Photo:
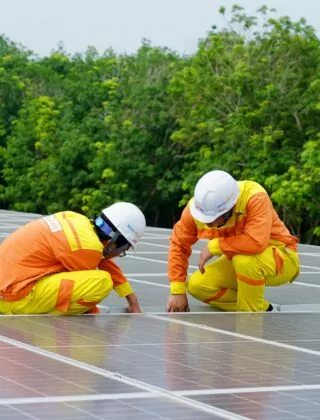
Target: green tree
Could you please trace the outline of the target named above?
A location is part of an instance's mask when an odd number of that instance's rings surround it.
[[[173,141],[183,145],[185,162],[182,173],[185,180],[183,186],[186,192],[181,202],[185,203],[192,193],[196,180],[205,172],[212,169],[224,169],[241,179],[254,179],[265,185],[268,178],[269,191],[273,191],[270,181],[272,175],[285,176],[290,168],[299,165],[299,157],[305,144],[316,130],[319,123],[319,110],[315,107],[310,107],[310,103],[318,102],[318,95],[311,86],[319,80],[315,69],[319,68],[319,42],[313,29],[302,20],[296,24],[286,17],[278,19],[267,18],[268,8],[262,8],[259,13],[266,19],[263,27],[259,30],[256,17],[247,16],[240,7],[234,5],[228,28],[217,32],[215,27],[200,44],[197,52],[185,67],[173,77],[170,88],[172,94],[176,101],[175,114],[179,127],[171,137]],[[313,226],[312,215],[308,215],[304,226]],[[281,210],[279,195],[273,194],[276,206]],[[297,224],[292,224],[294,234],[303,233],[298,228]],[[305,183],[310,181],[300,178],[300,187],[305,189]],[[298,207],[294,216],[301,218]],[[289,221],[284,213],[285,222]]]
[[[233,6],[229,18],[224,8],[219,9],[226,21],[225,29],[213,27],[199,43],[196,53],[189,56],[180,56],[166,48],[155,47],[145,40],[135,55],[119,55],[110,49],[100,56],[92,46],[83,54],[70,56],[61,44],[48,57],[38,58],[21,46],[0,37],[0,199],[2,205],[19,210],[47,213],[68,208],[93,215],[103,207],[117,200],[133,201],[143,209],[150,225],[171,226],[192,194],[197,179],[205,172],[214,168],[227,170],[239,179],[255,179],[268,189],[279,212],[292,231],[300,236],[301,241],[316,243],[320,241],[319,210],[319,86],[320,43],[313,29],[303,20],[292,22],[288,17],[272,18],[272,11],[263,6],[255,16],[248,16],[240,6]]]

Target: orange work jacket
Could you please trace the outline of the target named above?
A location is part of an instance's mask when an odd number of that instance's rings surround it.
[[[51,274],[62,272],[101,269],[107,271],[111,276],[115,289],[120,297],[133,293],[130,284],[118,266],[111,260],[104,259],[103,252],[103,246],[96,233],[89,219],[81,214],[69,211],[65,211],[41,218],[28,223],[13,233],[0,244],[0,299],[11,301],[19,300],[29,294],[36,281]]]
[[[224,226],[211,228],[193,218],[189,207],[192,199],[185,208],[180,219],[174,226],[172,235],[170,239],[170,244],[168,262],[168,276],[171,282],[184,282],[187,276],[188,260],[192,251],[192,246],[198,239],[206,239],[211,240],[217,238],[220,249],[229,259],[238,254],[251,255],[261,253],[266,249],[268,245],[274,244],[285,245],[296,252],[298,239],[290,234],[288,230],[277,214],[267,193],[261,185],[253,181],[238,181],[238,185],[240,189],[240,193],[231,218]]]

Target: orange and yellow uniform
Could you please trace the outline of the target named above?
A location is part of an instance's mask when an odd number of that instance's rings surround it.
[[[264,286],[277,286],[293,281],[299,273],[299,261],[297,253],[297,238],[292,236],[277,214],[267,193],[261,185],[252,181],[238,181],[240,193],[231,217],[224,226],[211,228],[205,224],[194,219],[190,214],[189,203],[184,210],[180,219],[174,227],[170,242],[168,275],[172,294],[183,294],[187,291],[197,299],[225,311],[266,311],[270,304],[264,298]],[[188,261],[192,251],[192,246],[198,239],[209,239],[208,248],[212,255],[220,257],[206,265],[204,275],[199,271],[194,272],[186,284]]]
[[[131,286],[117,265],[111,260],[104,259],[103,252],[103,245],[99,239],[89,219],[82,215],[71,211],[65,211],[41,218],[30,222],[7,237],[0,245],[0,313],[12,314],[25,313],[79,314],[90,311],[94,313],[96,309],[96,304],[105,298],[114,288],[120,297],[126,296],[133,293]]]

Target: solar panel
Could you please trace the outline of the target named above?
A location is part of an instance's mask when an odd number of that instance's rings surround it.
[[[303,272],[294,284],[267,290],[267,298],[282,305],[282,313],[223,313],[214,311],[209,307],[190,298],[191,313],[165,314],[165,304],[169,292],[166,274],[166,264],[169,230],[148,228],[146,236],[134,255],[118,260],[138,294],[144,314],[125,314],[125,300],[118,298],[114,292],[102,305],[110,305],[110,314],[66,317],[48,316],[0,316],[0,357],[1,363],[0,418],[13,420],[28,419],[131,419],[247,419],[318,419],[320,410],[320,316],[318,294],[320,290],[320,248],[300,245],[299,250]],[[28,220],[38,216],[23,213],[0,211],[0,239]],[[202,247],[198,243],[190,260],[190,272],[197,261],[196,251]]]

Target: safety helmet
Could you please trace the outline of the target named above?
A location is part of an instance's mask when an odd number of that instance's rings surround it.
[[[200,178],[196,185],[194,193],[194,198],[190,205],[190,211],[192,216],[197,220],[204,223],[208,223],[212,222],[230,210],[235,204],[239,195],[239,188],[236,180],[229,173],[219,170],[215,170],[207,173]]]
[[[95,219],[95,225],[107,235],[113,238],[115,232],[122,235],[131,246],[135,246],[141,238],[146,227],[146,221],[142,212],[138,207],[131,203],[125,202],[118,202],[102,210],[102,214]],[[108,225],[108,220],[113,226]]]

